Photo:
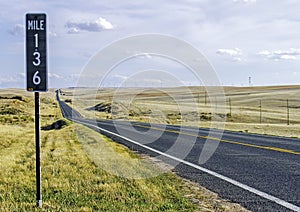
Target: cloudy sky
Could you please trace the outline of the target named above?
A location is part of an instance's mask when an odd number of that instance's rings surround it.
[[[224,85],[246,86],[250,76],[253,85],[300,84],[300,0],[187,0],[183,1],[175,0],[155,0],[151,1],[141,0],[122,1],[116,0],[92,0],[88,1],[76,0],[69,1],[53,0],[49,1],[37,0],[14,0],[6,1],[0,0],[0,44],[1,48],[0,57],[0,88],[11,87],[25,87],[24,48],[24,13],[29,12],[47,12],[48,18],[49,48],[48,46],[49,81],[50,87],[61,87],[74,86],[83,68],[88,62],[90,58],[103,48],[116,41],[129,36],[150,33],[169,35],[188,42],[200,51],[210,62]],[[114,73],[116,80],[126,78],[126,74],[121,70],[130,69],[130,63]],[[187,85],[195,83],[193,79],[184,79]]]

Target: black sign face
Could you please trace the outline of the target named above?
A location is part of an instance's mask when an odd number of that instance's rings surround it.
[[[46,18],[46,14],[26,14],[26,55],[27,77],[27,91],[39,92],[40,91],[47,91],[47,49]]]

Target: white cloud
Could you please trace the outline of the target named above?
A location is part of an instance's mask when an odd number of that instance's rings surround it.
[[[71,74],[70,77],[74,79],[77,79],[82,75],[78,74]]]
[[[272,51],[264,50],[259,52],[258,55],[260,55],[266,58],[266,59],[275,60],[295,60],[298,58],[296,57],[300,55],[300,49],[292,48],[288,50],[278,50]]]
[[[69,29],[68,32],[70,34],[77,34],[81,31],[77,28],[75,27],[73,27]]]
[[[136,53],[135,56],[136,57],[144,59],[152,59],[152,55],[149,53],[143,52],[145,53]]]
[[[233,0],[233,2],[240,3],[254,3],[257,1],[255,0]]]
[[[71,82],[76,83],[77,81],[81,76],[81,75],[76,73],[74,74],[68,75],[64,77],[63,76],[63,80],[67,82]]]
[[[52,31],[49,31],[49,35],[52,37],[57,37],[57,33]]]
[[[24,35],[24,31],[25,29],[24,25],[20,24],[15,24],[13,28],[7,32],[10,32],[8,33],[14,36],[22,36]]]
[[[150,54],[152,53],[150,53],[139,51],[126,51],[126,54],[130,55],[134,57],[145,59],[152,59],[153,57],[154,56]]]
[[[9,76],[7,75],[1,75],[0,73],[0,86],[4,86],[5,87],[14,85],[18,85],[20,86],[24,81],[25,73],[24,75],[20,73],[15,73],[17,74],[13,74]]]
[[[100,19],[99,17],[96,21],[96,24],[102,28],[103,29],[108,29],[106,30],[112,29],[114,28],[112,24],[108,21],[105,19],[100,17]]]
[[[78,33],[82,31],[97,32],[99,32],[105,30],[110,30],[114,28],[114,27],[110,22],[105,19],[101,17],[99,17],[99,18],[93,21],[69,21],[65,26],[65,27],[69,28],[68,33],[73,34]]]
[[[22,79],[23,78],[27,75],[23,72],[18,73],[18,77],[19,75]]]
[[[25,28],[26,27],[22,24],[15,24],[13,28],[9,30],[8,29],[8,33],[14,36],[24,36]],[[56,37],[57,35],[57,33],[52,31],[49,31],[49,35],[52,37]]]
[[[9,77],[1,77],[0,80],[0,85],[4,84],[5,83],[17,82],[18,81],[15,77],[11,76]]]
[[[242,54],[242,50],[238,48],[233,48],[235,49],[218,49],[216,52],[217,54],[226,56],[228,58],[234,61],[239,61],[243,60],[241,58]]]
[[[118,74],[115,74],[111,77],[116,78],[122,80],[123,80],[123,81],[128,79],[128,76],[126,76]]]
[[[63,77],[59,75],[54,73],[48,73],[48,77],[51,78],[59,79]]]

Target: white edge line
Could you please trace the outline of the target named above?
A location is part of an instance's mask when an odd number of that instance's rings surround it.
[[[84,125],[88,125],[96,128],[107,133],[118,137],[126,140],[137,145],[142,147],[146,149],[164,156],[176,161],[192,167],[218,178],[228,182],[236,186],[255,194],[269,200],[294,211],[299,212],[300,212],[300,207],[297,206],[286,201],[266,193],[249,186],[237,181],[230,178],[222,175],[218,173],[205,168],[187,161],[175,157],[142,144],[118,134],[112,132],[95,125],[71,119],[72,120],[76,122],[80,123]]]

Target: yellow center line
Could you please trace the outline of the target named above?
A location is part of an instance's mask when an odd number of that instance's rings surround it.
[[[300,155],[300,152],[297,152],[292,150],[275,147],[269,146],[263,146],[252,144],[235,141],[228,140],[216,138],[215,137],[203,136],[193,134],[189,133],[172,130],[160,129],[160,128],[145,126],[137,124],[136,124],[132,126],[135,126],[145,128],[152,129],[160,131],[168,132],[172,133],[185,135],[194,137],[207,139],[216,140],[221,142],[233,144],[245,146],[250,147],[258,148],[267,150],[280,152],[287,153],[291,154]]]

